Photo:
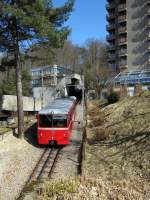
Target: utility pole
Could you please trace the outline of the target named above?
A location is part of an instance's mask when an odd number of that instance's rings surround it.
[[[43,68],[42,66],[41,73],[41,84],[42,88],[41,101],[41,106],[43,109],[44,104],[43,100],[44,102],[44,97],[43,84]]]
[[[84,90],[84,75],[82,75],[82,121],[84,124],[84,95],[85,97]]]
[[[54,72],[54,84],[57,85],[57,78],[58,74],[57,76],[58,72],[58,68],[57,65],[55,65],[53,66]]]

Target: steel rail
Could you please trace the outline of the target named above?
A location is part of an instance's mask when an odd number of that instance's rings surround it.
[[[34,168],[31,173],[29,177],[25,183],[17,198],[17,200],[20,200],[22,196],[22,194],[25,190],[31,181],[35,173],[35,172],[37,169],[44,155],[47,151],[47,148],[45,148],[40,157]]]
[[[47,178],[51,178],[51,174],[52,174],[54,168],[59,156],[60,152],[62,148],[57,149],[51,148],[52,149],[48,148],[45,148],[40,157],[34,168],[31,173],[29,177],[25,183],[21,191],[16,199],[19,200],[21,199],[23,193],[25,192],[29,185],[32,181],[37,181],[35,180],[40,181],[42,178],[43,173],[44,175],[44,170],[45,170],[47,166],[51,168],[50,169],[47,173]],[[48,155],[43,161],[43,159],[48,151],[49,151]],[[53,158],[52,154],[53,152],[57,152],[56,153]],[[41,169],[38,173],[38,169],[41,168]],[[42,165],[40,168],[40,164],[42,164]]]
[[[60,152],[62,149],[62,147],[58,149],[55,156],[52,164],[50,170],[48,174],[48,178],[51,178],[52,173],[56,163],[60,154]]]
[[[42,176],[47,164],[50,159],[51,156],[54,149],[52,148],[49,153],[45,161],[44,162],[44,163],[37,178],[37,180],[41,180]]]

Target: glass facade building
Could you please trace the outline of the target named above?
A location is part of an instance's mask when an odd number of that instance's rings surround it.
[[[113,80],[113,83],[116,85],[126,85],[124,84],[131,85],[141,84],[144,85],[150,85],[150,70],[144,70],[140,71],[134,71],[122,72],[117,75]]]

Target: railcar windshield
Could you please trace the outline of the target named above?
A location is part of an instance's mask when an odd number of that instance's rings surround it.
[[[63,115],[65,116],[55,115],[39,115],[39,126],[44,128],[53,127],[67,127],[67,116]]]

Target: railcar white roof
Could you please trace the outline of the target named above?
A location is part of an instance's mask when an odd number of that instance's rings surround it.
[[[40,111],[39,110],[39,114],[43,115],[46,114],[57,114],[64,115],[68,114],[69,111],[73,104],[76,99],[75,97],[68,97],[70,98],[66,98],[56,99],[54,100],[44,108]]]

